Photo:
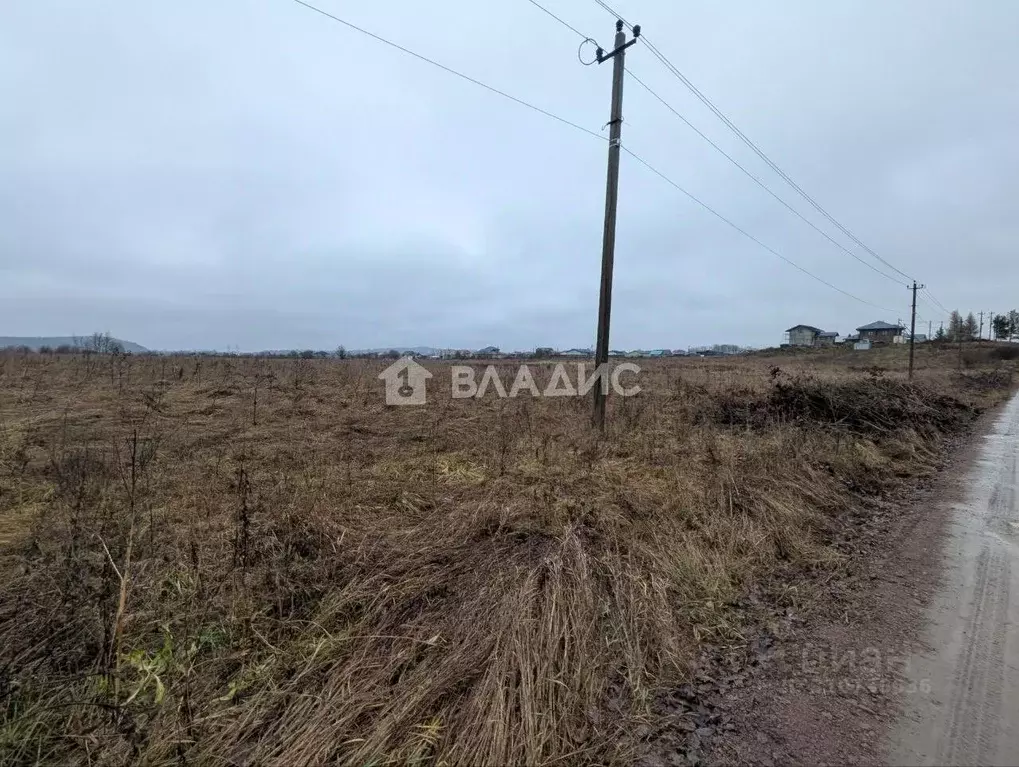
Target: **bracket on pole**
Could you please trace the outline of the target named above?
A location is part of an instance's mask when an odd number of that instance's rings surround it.
[[[596,48],[596,60],[599,64],[611,59],[624,50],[636,43],[641,31],[640,25],[634,25],[632,29],[633,37],[630,41],[618,47],[607,55],[601,47]],[[623,27],[623,22],[617,19],[616,26],[617,32],[621,32]]]

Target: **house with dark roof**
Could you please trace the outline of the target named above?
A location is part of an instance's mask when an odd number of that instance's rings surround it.
[[[834,344],[839,334],[834,331],[824,331],[816,327],[807,325],[798,325],[786,330],[787,345],[792,346],[805,347],[828,346]]]
[[[893,343],[895,338],[901,335],[905,329],[903,326],[880,321],[877,321],[860,327],[856,329],[861,340],[868,340],[874,343]]]
[[[815,346],[822,346],[827,347],[832,346],[837,342],[839,335],[837,331],[823,331],[816,337]]]

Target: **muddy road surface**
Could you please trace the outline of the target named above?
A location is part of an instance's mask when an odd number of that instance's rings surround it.
[[[1014,396],[1000,414],[982,446],[950,514],[943,556],[942,579],[927,612],[927,624],[921,637],[921,648],[908,665],[909,688],[919,692],[905,697],[903,715],[891,732],[888,761],[903,765],[1019,765],[1019,491],[1019,396]]]

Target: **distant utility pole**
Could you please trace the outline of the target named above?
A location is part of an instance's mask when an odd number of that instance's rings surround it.
[[[911,289],[912,293],[911,323],[909,345],[909,356],[908,379],[912,381],[914,366],[915,329],[916,319],[916,306],[917,290],[926,287],[923,285],[919,285],[914,281]]]
[[[595,361],[596,371],[607,377],[612,288],[621,142],[623,83],[625,49],[634,44],[641,33],[639,25],[633,26],[633,39],[626,43],[622,20],[617,20],[613,51],[607,54],[599,47],[596,52],[596,59],[599,64],[613,58],[613,74],[609,128],[610,129],[600,290]],[[604,431],[606,386],[606,380],[599,380],[593,388],[593,423],[599,430]]]
[[[957,330],[958,350],[958,369],[961,373],[962,367],[962,357],[963,327],[963,323],[960,315],[959,329]]]
[[[928,342],[932,340],[933,339],[932,332],[932,321],[929,321],[928,324],[929,325],[928,329],[927,340]]]
[[[978,340],[983,340],[982,336],[984,312],[982,310],[979,314],[980,319],[979,326],[978,336]]]

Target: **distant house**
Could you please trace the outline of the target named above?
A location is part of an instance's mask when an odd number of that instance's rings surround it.
[[[785,330],[788,346],[806,347],[827,346],[834,344],[839,334],[833,331],[825,331],[813,326],[805,325],[798,325]]]
[[[902,334],[893,338],[893,343],[900,344],[909,344],[910,336],[908,332],[903,332]],[[918,333],[914,335],[913,339],[915,343],[922,343],[928,341],[926,334],[920,334]]]
[[[813,326],[800,324],[792,327],[785,331],[786,337],[786,343],[791,346],[813,346],[816,338],[823,331]]]
[[[626,352],[621,350],[609,350],[609,357],[624,357],[626,354]]]
[[[901,335],[904,330],[903,326],[880,321],[876,321],[867,325],[861,326],[856,329],[861,340],[867,340],[877,344],[884,343],[893,343],[895,338]]]
[[[823,331],[817,336],[815,345],[820,346],[831,346],[838,342],[839,333],[835,331]]]
[[[671,356],[671,352],[666,349],[657,349],[651,350],[647,355],[654,358],[660,357]]]
[[[592,350],[582,349],[570,349],[561,353],[561,356],[576,358],[589,358],[594,356]]]

